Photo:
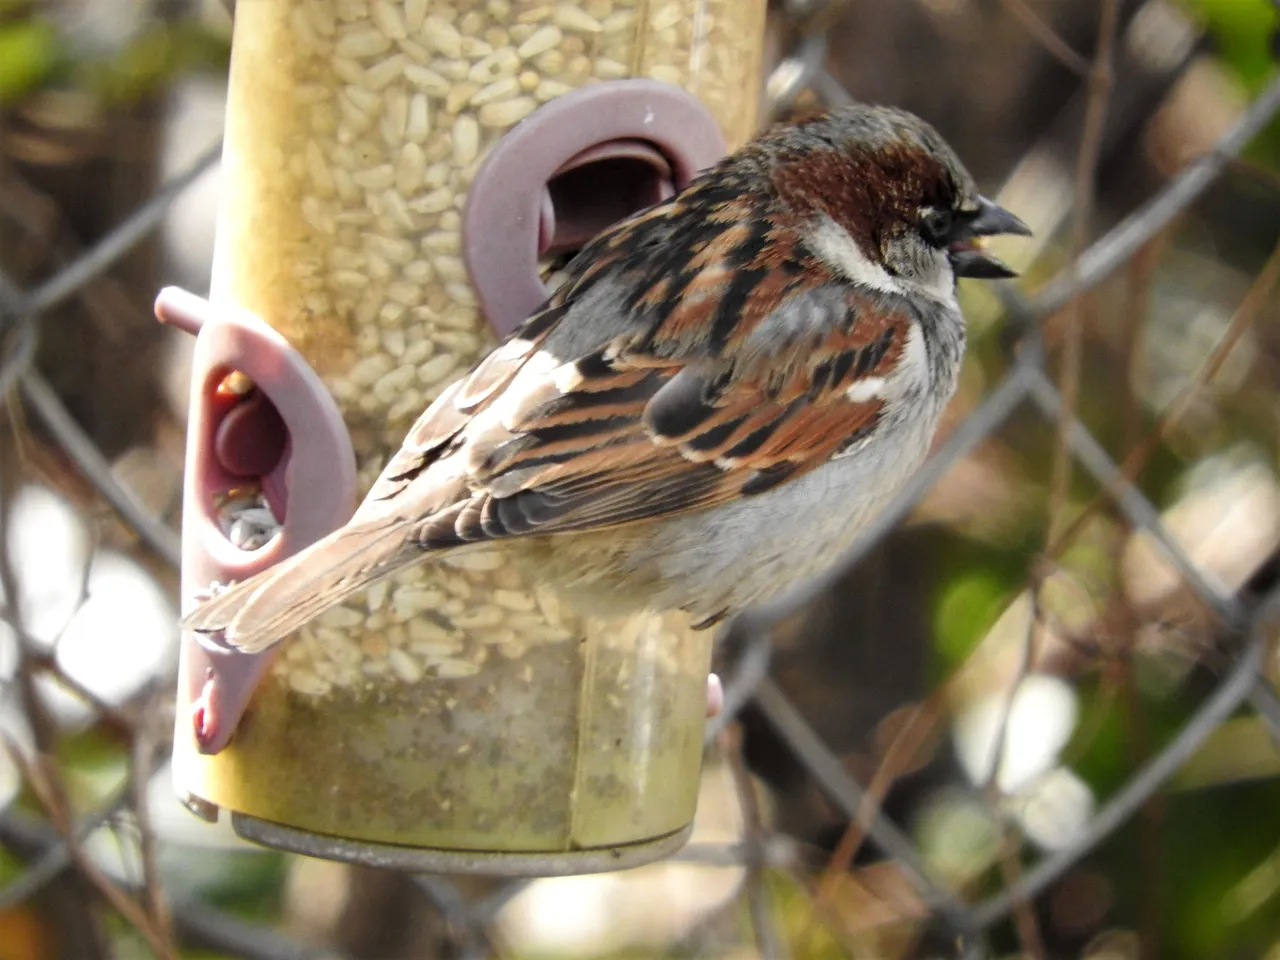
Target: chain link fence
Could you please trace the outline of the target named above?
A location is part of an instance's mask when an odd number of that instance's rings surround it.
[[[1119,463],[1078,417],[1071,346],[1088,294],[1147,250],[1204,194],[1280,110],[1280,78],[1267,84],[1209,150],[1189,160],[1161,189],[1091,243],[1085,243],[1094,174],[1108,146],[1102,131],[1115,76],[1116,4],[1102,0],[1097,55],[1090,60],[1075,53],[1020,2],[1007,1],[1008,14],[1024,22],[1055,57],[1081,73],[1082,172],[1064,219],[1079,218],[1076,255],[1030,295],[1018,284],[999,285],[1008,364],[973,409],[951,427],[927,463],[827,580],[741,618],[726,630],[725,708],[708,726],[707,743],[724,756],[739,788],[743,835],[731,844],[692,842],[675,860],[745,872],[739,895],[751,930],[746,953],[781,959],[796,949],[780,925],[771,871],[802,873],[819,911],[864,842],[892,864],[901,881],[920,955],[988,957],[991,931],[1014,928],[1026,955],[1045,956],[1036,940],[1035,899],[1140,812],[1229,717],[1251,709],[1280,737],[1280,700],[1265,674],[1280,622],[1280,589],[1255,576],[1243,590],[1228,591],[1167,528],[1160,509],[1132,482],[1152,452],[1150,439],[1132,445]],[[880,808],[899,770],[887,759],[871,778],[857,777],[770,674],[773,630],[827,590],[902,523],[949,472],[1015,418],[1032,415],[1054,434],[1060,471],[1080,470],[1102,491],[1067,523],[1057,523],[1027,577],[1033,609],[1055,566],[1096,510],[1111,510],[1147,538],[1216,620],[1215,645],[1228,658],[1213,689],[1171,738],[1135,767],[1121,786],[1051,852],[1031,857],[1020,842],[1003,860],[1004,884],[982,900],[967,896],[928,862],[911,834]],[[136,928],[158,955],[174,955],[179,943],[250,958],[300,958],[338,955],[244,920],[203,900],[161,889],[145,788],[166,757],[173,676],[158,676],[124,705],[106,705],[61,673],[55,656],[25,639],[13,558],[3,561],[4,617],[19,639],[19,658],[2,696],[23,709],[35,750],[8,749],[44,816],[11,807],[0,815],[0,841],[22,866],[0,890],[0,915],[70,875]],[[33,365],[43,314],[82,290],[158,226],[172,203],[219,158],[215,148],[161,188],[103,240],[28,290],[0,274],[0,393],[57,441],[66,457],[159,564],[177,568],[179,553],[175,530],[128,489]],[[740,714],[748,708],[761,717],[848,827],[828,859],[768,826],[742,759]],[[129,746],[129,776],[108,804],[79,814],[59,765],[55,729],[42,703],[42,680],[49,676],[78,696]],[[830,68],[828,3],[797,0],[780,5],[788,52],[773,69],[765,85],[773,114],[852,99]],[[503,952],[493,935],[494,919],[531,881],[489,884],[481,891],[442,876],[418,876],[411,881],[439,913],[450,955],[470,958]],[[1212,363],[1275,287],[1277,258],[1273,254],[1197,382],[1189,382],[1158,419],[1157,434],[1185,412],[1188,399],[1216,370]],[[86,840],[103,825],[137,834],[141,860],[130,883],[104,872],[86,848]],[[940,690],[911,708],[885,758],[938,719],[945,694]],[[1034,629],[1029,625],[1014,683],[1006,684],[996,744],[1008,735],[1014,688],[1036,661]],[[1066,330],[1060,376],[1051,375],[1043,329],[1053,319]],[[1171,85],[1193,61],[1186,51],[1164,78]]]

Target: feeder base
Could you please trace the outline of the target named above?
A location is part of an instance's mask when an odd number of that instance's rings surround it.
[[[465,874],[521,877],[567,876],[617,871],[639,867],[674,854],[686,844],[692,831],[692,824],[678,831],[645,841],[617,846],[562,852],[536,851],[481,851],[422,848],[355,840],[313,833],[233,811],[230,820],[237,835],[252,842],[303,855],[413,873]]]

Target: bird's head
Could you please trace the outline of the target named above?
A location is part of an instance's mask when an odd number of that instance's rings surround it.
[[[768,147],[774,159],[773,181],[783,201],[810,223],[811,235],[825,260],[839,260],[845,274],[870,285],[949,296],[958,277],[993,279],[1016,276],[1012,269],[984,249],[983,238],[1000,234],[1030,235],[1030,230],[1018,217],[981,195],[963,163],[935,129],[916,116],[897,109],[855,104],[777,131]]]

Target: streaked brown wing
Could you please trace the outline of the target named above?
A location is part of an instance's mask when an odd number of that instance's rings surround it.
[[[849,396],[851,386],[889,377],[902,354],[910,324],[904,315],[873,313],[848,300],[847,320],[840,326],[799,338],[772,360],[738,372],[731,364],[699,364],[611,348],[561,367],[554,379],[571,387],[514,423],[503,425],[498,443],[478,433],[467,437],[468,448],[486,453],[472,462],[474,491],[467,503],[438,517],[424,531],[425,538],[472,540],[599,528],[706,508],[742,496],[758,494],[817,467],[877,429],[885,401],[872,390]]]
[[[413,510],[399,498],[410,484],[457,442],[460,434],[471,422],[474,414],[482,410],[509,385],[568,309],[562,297],[552,298],[544,308],[527,319],[510,334],[508,338],[475,366],[471,372],[447,388],[418,418],[408,432],[400,448],[384,468],[353,518],[354,523],[374,521],[392,514],[403,516],[423,516],[449,505],[445,489],[438,490],[434,503],[428,500],[415,504]]]
[[[750,207],[741,188],[715,179],[600,236],[579,257],[557,295],[460,383],[449,389],[418,421],[357,515],[358,521],[422,520],[417,540],[429,548],[500,537],[604,527],[704,508],[761,492],[817,467],[877,427],[884,403],[874,390],[849,394],[850,386],[891,375],[904,348],[911,321],[902,304],[860,296],[807,250],[797,230]],[[562,323],[598,324],[611,338],[577,357],[557,358],[550,348]],[[573,307],[590,301],[600,284],[616,285],[623,324],[584,316]]]

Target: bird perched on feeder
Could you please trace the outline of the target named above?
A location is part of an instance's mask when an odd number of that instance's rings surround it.
[[[272,568],[215,594],[191,613],[182,625],[238,650],[260,652],[359,589],[412,564],[499,541],[536,576],[560,584],[585,610],[683,609],[705,627],[828,567],[920,465],[956,384],[965,344],[965,322],[956,298],[957,277],[1004,278],[1014,273],[982,249],[981,237],[1030,232],[1018,218],[980,195],[960,160],[931,126],[900,109],[855,105],[766,132],[702,174],[680,193],[613,226],[580,250],[549,301],[422,414],[347,526]]]

